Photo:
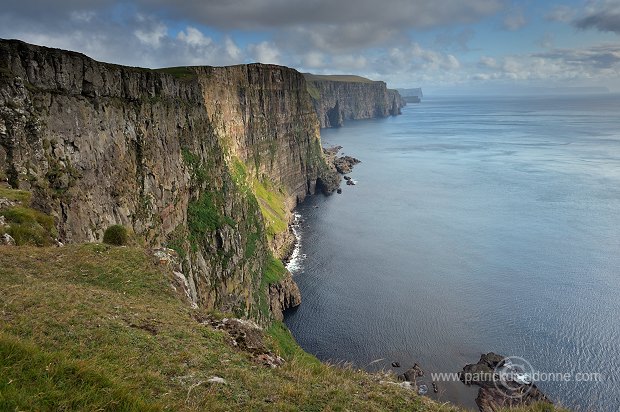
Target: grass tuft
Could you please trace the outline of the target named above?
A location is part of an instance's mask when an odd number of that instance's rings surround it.
[[[127,245],[129,238],[127,230],[124,226],[120,225],[113,225],[105,230],[103,240],[104,243],[117,246],[122,246]]]
[[[30,208],[19,206],[15,206],[8,209],[0,211],[0,215],[4,216],[9,226],[1,229],[0,231],[5,232],[12,236],[18,246],[26,245],[47,246],[52,245],[57,235],[53,217],[36,210]]]

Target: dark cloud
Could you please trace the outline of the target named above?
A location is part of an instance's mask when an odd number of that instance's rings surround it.
[[[615,14],[610,14],[603,12],[595,14],[591,15],[576,20],[574,23],[575,26],[582,29],[596,28],[600,31],[613,32],[620,35],[620,12]]]
[[[66,26],[68,17],[87,14],[106,15],[109,20],[118,20],[130,12],[156,16],[160,19],[208,26],[222,31],[241,30],[264,30],[277,33],[280,37],[279,44],[289,43],[296,47],[302,44],[322,50],[351,50],[356,48],[382,45],[392,40],[403,37],[403,33],[410,29],[426,29],[435,27],[474,22],[499,10],[504,0],[385,0],[381,1],[371,0],[344,1],[324,0],[208,0],[204,1],[186,0],[135,0],[131,1],[105,0],[80,1],[76,0],[59,0],[54,2],[53,7],[42,7],[39,0],[22,0],[13,4],[0,13],[52,28]]]
[[[132,2],[113,0],[58,0],[53,2],[53,7],[42,7],[39,0],[24,0],[12,3],[10,10],[22,16],[36,16],[42,18],[47,15],[67,14],[74,11],[87,10],[100,11],[104,9],[137,7],[141,11],[167,17],[204,24],[224,29],[246,29],[288,27],[296,25],[319,24],[345,24],[381,22],[385,24],[400,27],[410,27],[425,28],[448,24],[472,22],[499,10],[503,0],[436,0],[431,2],[424,0],[386,0],[382,1],[370,0],[345,1],[323,0],[181,0],[136,0]]]
[[[585,15],[574,20],[572,23],[575,27],[582,29],[596,29],[603,32],[613,32],[620,35],[620,3],[617,1],[608,1],[595,2],[584,10]]]
[[[565,65],[576,66],[587,68],[609,70],[620,72],[620,45],[603,45],[585,49],[557,49],[547,52],[533,55],[537,57],[559,61]]]

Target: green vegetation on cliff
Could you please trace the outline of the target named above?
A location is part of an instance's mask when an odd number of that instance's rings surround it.
[[[331,81],[342,82],[365,83],[372,83],[376,81],[374,81],[360,76],[354,75],[319,75],[308,73],[304,73],[304,76],[308,82],[317,81]]]
[[[2,355],[0,381],[0,410],[164,410],[186,411],[263,410],[452,410],[434,404],[394,385],[378,383],[391,378],[322,364],[299,348],[283,325],[274,323],[263,337],[266,346],[281,354],[286,360],[283,366],[276,368],[264,367],[254,356],[231,345],[227,333],[213,328],[200,320],[208,314],[190,308],[170,287],[170,275],[141,249],[89,244],[59,248],[2,247],[0,255],[0,351]],[[226,384],[208,382],[214,376],[225,378]]]

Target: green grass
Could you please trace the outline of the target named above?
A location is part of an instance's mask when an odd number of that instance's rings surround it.
[[[272,236],[276,234],[284,232],[288,229],[287,211],[285,205],[285,195],[265,181],[253,178],[253,191],[259,203],[260,208],[264,218],[268,234]]]
[[[319,90],[312,82],[308,81],[307,84],[307,90],[313,99],[318,100],[321,98],[321,95]]]
[[[53,217],[33,209],[21,206],[15,206],[7,209],[0,210],[0,215],[4,216],[9,227],[0,229],[0,234],[5,232],[13,237],[17,245],[26,245],[47,246],[52,245],[57,234]],[[27,197],[21,193],[15,196],[25,200]]]
[[[72,411],[119,410],[221,411],[240,410],[271,411],[455,411],[459,409],[449,405],[440,405],[394,385],[379,383],[395,377],[371,374],[348,367],[326,365],[301,350],[282,323],[273,323],[264,334],[265,343],[286,359],[284,366],[273,369],[258,364],[250,354],[231,345],[225,333],[198,322],[207,313],[191,309],[184,298],[170,288],[171,275],[141,248],[89,244],[66,246],[62,248],[0,247],[0,410]],[[224,377],[228,384],[218,385],[206,382],[212,376]],[[537,412],[548,411],[544,409],[531,409]]]
[[[104,233],[103,242],[111,245],[122,246],[127,244],[129,240],[128,230],[122,225],[113,225],[106,229]]]
[[[269,284],[275,283],[281,280],[286,273],[286,269],[281,261],[273,256],[269,256],[266,262],[263,274],[263,278],[266,283]]]
[[[98,370],[96,365],[90,366],[86,362],[68,361],[63,354],[49,353],[32,344],[0,332],[0,410],[8,411],[27,410],[45,411],[64,410],[132,411],[157,411],[162,409],[141,398],[126,388],[124,384]]]
[[[188,208],[188,212],[187,223],[190,235],[190,241],[195,246],[198,244],[210,233],[226,224],[233,227],[237,224],[231,217],[221,215],[214,201],[214,194],[211,192],[205,192],[196,200],[189,203]]]
[[[179,67],[175,67],[156,69],[155,71],[163,73],[169,74],[179,79],[191,79],[196,78],[196,74],[190,67],[184,66]]]
[[[342,82],[365,83],[374,83],[375,81],[360,76],[352,75],[319,75],[308,73],[303,73],[304,76],[307,82],[318,81],[331,81]]]
[[[201,311],[192,310],[169,286],[169,275],[140,248],[99,245],[68,245],[63,248],[3,247],[0,254],[0,327],[2,350],[14,355],[3,356],[0,389],[4,410],[103,410],[115,400],[130,410],[158,409],[180,411],[270,410],[274,411],[369,410],[400,410],[429,411],[448,410],[392,385],[379,384],[380,376],[319,363],[299,348],[282,324],[272,326],[264,338],[269,346],[277,349],[287,360],[283,367],[272,369],[255,362],[251,355],[229,344],[224,332],[211,329],[196,320]],[[215,385],[205,382],[212,376],[220,376],[227,380],[227,385]],[[54,372],[40,370],[43,364]]]
[[[28,206],[30,202],[31,198],[31,193],[27,191],[13,189],[2,187],[0,187],[0,198],[4,198],[13,201],[19,202],[24,206]]]

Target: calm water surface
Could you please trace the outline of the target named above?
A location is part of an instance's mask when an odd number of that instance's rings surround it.
[[[620,411],[620,96],[564,98],[436,98],[405,107],[402,116],[386,119],[348,122],[344,128],[322,131],[323,144],[344,146],[343,152],[363,160],[351,175],[358,185],[344,186],[342,195],[310,197],[300,208],[301,255],[294,274],[303,294],[302,306],[286,314],[286,322],[302,347],[324,360],[347,361],[368,369],[389,369],[393,360],[410,367],[416,361],[428,372],[455,372],[488,351],[524,357],[540,372],[601,372],[603,382],[542,382],[538,384],[551,398],[577,410]],[[440,383],[440,398],[472,407],[477,390],[458,383]]]

